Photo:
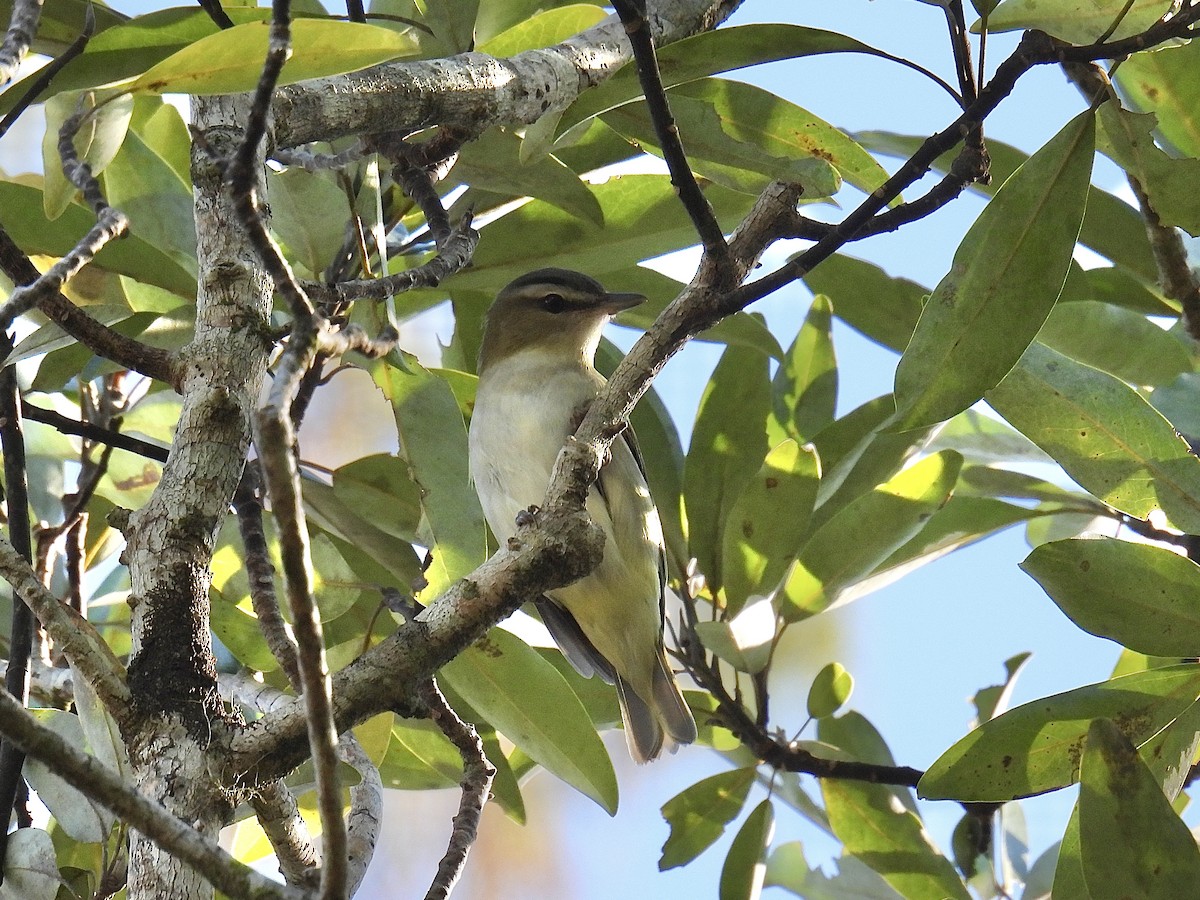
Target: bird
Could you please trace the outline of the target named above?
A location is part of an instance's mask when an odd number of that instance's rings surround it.
[[[560,268],[542,268],[514,279],[498,293],[486,315],[478,362],[478,387],[469,430],[469,469],[488,524],[500,542],[513,533],[516,519],[543,501],[558,454],[606,382],[593,365],[603,326],[618,313],[646,301],[641,294],[610,292],[588,275]],[[696,740],[696,724],[669,666],[664,648],[665,551],[660,520],[646,481],[644,466],[630,427],[616,438],[586,501],[587,513],[606,535],[602,560],[588,576],[534,600],[540,617],[567,660],[584,677],[596,675],[616,687],[629,753],[639,764],[658,758],[669,737],[671,750]]]

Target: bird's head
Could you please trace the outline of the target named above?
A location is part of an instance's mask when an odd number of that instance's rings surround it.
[[[487,315],[479,361],[479,372],[515,354],[534,349],[552,357],[561,355],[564,361],[581,360],[588,365],[592,364],[603,326],[616,314],[644,302],[646,298],[640,294],[609,292],[593,278],[573,271],[556,268],[546,268],[531,272],[512,281],[499,292]]]

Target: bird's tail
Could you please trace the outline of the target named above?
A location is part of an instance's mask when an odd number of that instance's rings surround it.
[[[664,652],[660,649],[651,687],[651,695],[649,704],[634,691],[630,683],[618,675],[616,679],[618,694],[627,741],[631,755],[639,763],[648,762],[658,757],[669,735],[673,747],[694,742],[697,736],[695,721],[668,666]]]

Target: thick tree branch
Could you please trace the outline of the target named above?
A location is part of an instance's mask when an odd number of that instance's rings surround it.
[[[503,60],[472,52],[441,60],[389,64],[354,73],[281,88],[274,100],[277,146],[286,148],[317,141],[332,141],[347,135],[388,131],[407,135],[433,125],[454,126],[476,133],[492,126],[530,124],[544,115],[564,110],[583,90],[607,79],[629,59],[629,47],[621,26],[614,17],[558,45],[524,52]],[[648,22],[658,46],[716,27],[741,4],[741,0],[658,0]]]

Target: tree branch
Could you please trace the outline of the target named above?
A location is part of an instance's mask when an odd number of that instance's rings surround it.
[[[496,771],[495,766],[487,759],[483,744],[474,728],[459,717],[449,705],[434,679],[429,679],[418,691],[419,697],[429,709],[429,717],[460,752],[464,767],[461,783],[461,795],[458,814],[454,817],[452,832],[446,852],[440,862],[436,874],[424,900],[446,900],[463,871],[469,850],[477,836],[479,823]]]
[[[629,46],[615,17],[552,47],[528,51],[500,60],[475,51],[433,61],[393,63],[354,73],[283,87],[273,99],[277,146],[287,148],[318,141],[332,141],[348,135],[383,131],[410,134],[434,125],[459,127],[476,133],[496,125],[525,125],[566,108],[583,90],[607,79],[629,59]],[[716,27],[741,5],[742,0],[659,0],[648,23],[659,46]]]
[[[701,190],[692,171],[671,111],[656,57],[654,41],[647,21],[645,0],[615,0],[614,6],[623,24],[632,49],[637,70],[649,113],[669,171],[672,183],[700,238],[705,254],[723,265],[727,262],[728,250],[723,232],[707,199]]]
[[[0,574],[12,587],[14,593],[24,599],[56,644],[75,667],[88,678],[110,714],[119,723],[128,721],[130,697],[120,664],[94,627],[73,610],[59,601],[40,581],[24,557],[8,541],[0,540]]]
[[[231,897],[276,898],[280,900],[311,900],[310,894],[274,882],[228,855],[214,842],[188,826],[126,784],[121,778],[93,757],[71,746],[53,731],[41,725],[9,695],[0,691],[0,732],[20,746],[31,756],[47,765],[56,775],[202,874],[210,883]]]

